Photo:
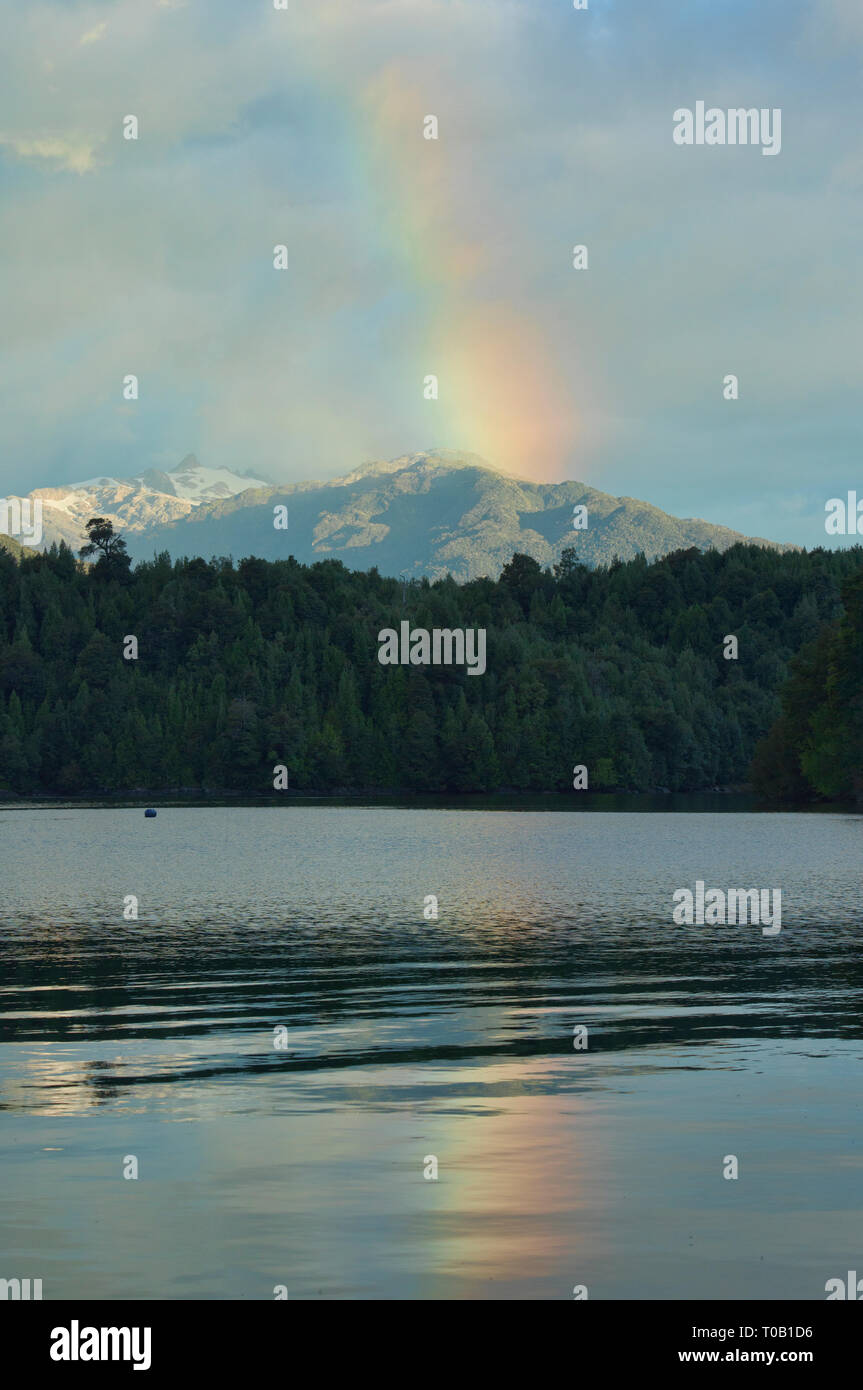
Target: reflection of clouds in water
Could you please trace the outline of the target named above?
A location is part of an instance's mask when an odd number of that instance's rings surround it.
[[[100,1103],[89,1076],[94,1063],[73,1060],[69,1053],[51,1044],[30,1045],[17,1062],[17,1075],[9,1075],[9,1059],[4,1059],[4,1078],[2,1086],[3,1107],[12,1110],[20,1110],[35,1115],[81,1115],[87,1113]]]
[[[94,1059],[81,1056],[81,1048],[69,1049],[46,1043],[26,1045],[44,1050],[24,1053],[13,1061],[4,1058],[1,1109],[40,1116],[71,1116],[89,1114],[98,1109],[120,1110],[127,1114],[144,1114],[152,1110],[175,1111],[179,1098],[173,1081],[183,1075],[184,1067],[195,1060],[191,1053],[166,1050],[160,1075],[157,1058],[147,1060],[146,1049],[107,1059]],[[184,1093],[182,1107],[185,1111],[196,1109],[195,1096]],[[145,1089],[127,1082],[140,1076],[147,1082]]]
[[[74,1296],[82,1267],[91,1296],[268,1297],[278,1281],[300,1297],[569,1296],[584,1281],[597,1296],[643,1297],[654,1280],[662,1296],[721,1297],[721,1266],[752,1247],[751,1211],[715,1215],[705,1183],[743,1125],[753,1184],[767,1170],[785,1205],[756,1254],[774,1255],[776,1296],[812,1297],[810,1261],[827,1238],[800,1225],[801,1261],[783,1263],[789,1217],[829,1179],[845,1207],[829,1235],[834,1255],[853,1240],[856,1161],[847,1087],[860,1065],[858,848],[863,819],[847,815],[605,815],[388,809],[173,808],[157,821],[162,839],[142,838],[140,810],[80,810],[61,819],[25,809],[0,815],[4,926],[0,934],[2,1100],[51,1166],[49,1183],[20,1154],[9,1193],[26,1204],[34,1251],[64,1242],[60,1296]],[[671,925],[672,892],[683,882],[756,883],[765,863],[789,907],[781,936],[772,943],[739,928],[687,929]],[[141,1155],[143,1181],[120,1181],[120,1157]],[[121,923],[124,893],[140,895],[141,922]],[[589,1025],[589,1051],[573,1051],[573,1025]],[[425,893],[439,894],[440,919],[422,919]],[[422,1178],[425,1154],[439,1158],[438,1182]],[[289,1028],[288,1051],[273,1049],[273,1026]],[[688,1244],[694,1228],[705,1245],[697,1257]]]

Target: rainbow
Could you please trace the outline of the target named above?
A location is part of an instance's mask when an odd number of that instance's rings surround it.
[[[490,285],[488,246],[471,242],[465,233],[454,193],[455,182],[447,140],[423,140],[423,93],[429,82],[410,82],[403,64],[393,64],[381,71],[359,94],[354,126],[361,131],[357,170],[363,194],[394,264],[403,268],[403,287],[416,307],[413,349],[439,381],[439,400],[430,404],[437,436],[422,441],[422,447],[453,449],[480,454],[494,466],[533,481],[549,481],[572,475],[571,461],[578,434],[578,422],[565,375],[531,318],[497,285]]]

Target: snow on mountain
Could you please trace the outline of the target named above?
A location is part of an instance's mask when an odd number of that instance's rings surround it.
[[[255,556],[276,560],[290,555],[304,563],[333,558],[356,570],[376,566],[381,574],[439,577],[448,572],[460,580],[498,574],[516,551],[530,555],[542,565],[558,563],[565,549],[576,548],[579,560],[591,567],[644,553],[648,558],[691,547],[724,549],[748,538],[725,527],[697,519],[674,517],[643,501],[602,493],[575,479],[555,484],[536,483],[499,472],[477,456],[433,449],[387,461],[365,463],[346,476],[325,481],[276,485],[191,509],[186,517],[129,537],[129,550],[135,560],[154,554]],[[273,507],[289,505],[290,530],[273,527]],[[590,521],[586,530],[573,528],[577,509]]]
[[[197,505],[203,502],[234,496],[250,488],[271,486],[266,480],[240,476],[224,468],[210,468],[200,465],[191,454],[175,469],[168,476],[173,484],[176,495]]]
[[[132,533],[183,519],[198,506],[231,498],[253,488],[272,486],[269,481],[252,476],[241,476],[228,469],[203,467],[193,455],[188,455],[171,471],[152,470],[124,479],[102,475],[59,487],[34,489],[28,496],[42,503],[42,548],[62,540],[76,550],[86,541],[85,522],[95,515],[104,516],[119,530]]]
[[[602,493],[577,480],[545,485],[500,473],[475,456],[433,449],[387,461],[366,462],[342,478],[281,485],[221,468],[204,468],[190,455],[169,473],[154,468],[127,480],[99,476],[77,485],[38,489],[29,496],[42,502],[43,547],[62,539],[76,552],[85,543],[85,522],[92,516],[106,516],[127,539],[130,554],[136,561],[166,550],[172,555],[234,555],[278,559],[290,554],[304,562],[337,557],[351,568],[377,566],[381,573],[439,576],[449,572],[460,580],[498,574],[515,552],[529,554],[542,565],[557,564],[564,550],[575,547],[580,560],[591,566],[642,553],[649,558],[692,547],[724,550],[746,536],[700,519],[674,517],[643,501]],[[290,504],[290,531],[273,528],[273,506]],[[589,528],[576,531],[572,524],[576,509],[589,516]]]

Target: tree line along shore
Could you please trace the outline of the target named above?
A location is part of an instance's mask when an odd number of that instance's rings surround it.
[[[263,794],[273,790],[275,766],[285,767],[291,790],[436,793],[576,792],[572,769],[584,766],[590,791],[695,791],[750,783],[762,797],[786,802],[861,797],[863,783],[863,548],[783,552],[740,544],[726,551],[687,549],[648,563],[643,556],[589,570],[572,549],[550,570],[517,553],[497,579],[403,581],[349,570],[341,563],[156,557],[134,567],[111,529],[89,549],[96,563],[83,564],[65,545],[41,553],[0,550],[0,792],[61,795],[184,787]],[[454,665],[381,665],[377,635],[406,621],[418,629],[483,629],[487,667],[478,679]],[[728,659],[729,635],[736,637],[737,659]]]

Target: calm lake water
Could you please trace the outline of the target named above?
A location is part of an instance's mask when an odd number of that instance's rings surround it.
[[[163,806],[153,821],[139,808],[0,808],[0,1277],[42,1278],[44,1298],[271,1299],[276,1284],[293,1298],[571,1298],[574,1285],[587,1285],[590,1298],[823,1298],[826,1279],[863,1267],[863,951],[863,818],[852,814],[497,811],[300,805],[272,807]],[[782,888],[782,932],[768,938],[755,926],[675,927],[672,894],[700,879],[715,887]],[[737,1155],[739,1179],[723,1179],[724,1156]],[[588,1051],[573,1049],[575,1026],[588,1026]],[[123,920],[126,895],[137,896],[139,920]],[[438,920],[424,919],[424,899],[438,896]],[[123,1179],[126,1156],[138,1159],[138,1181]],[[273,1047],[278,1026],[288,1028],[287,1051]],[[429,1155],[437,1158],[438,1180],[423,1177]]]

